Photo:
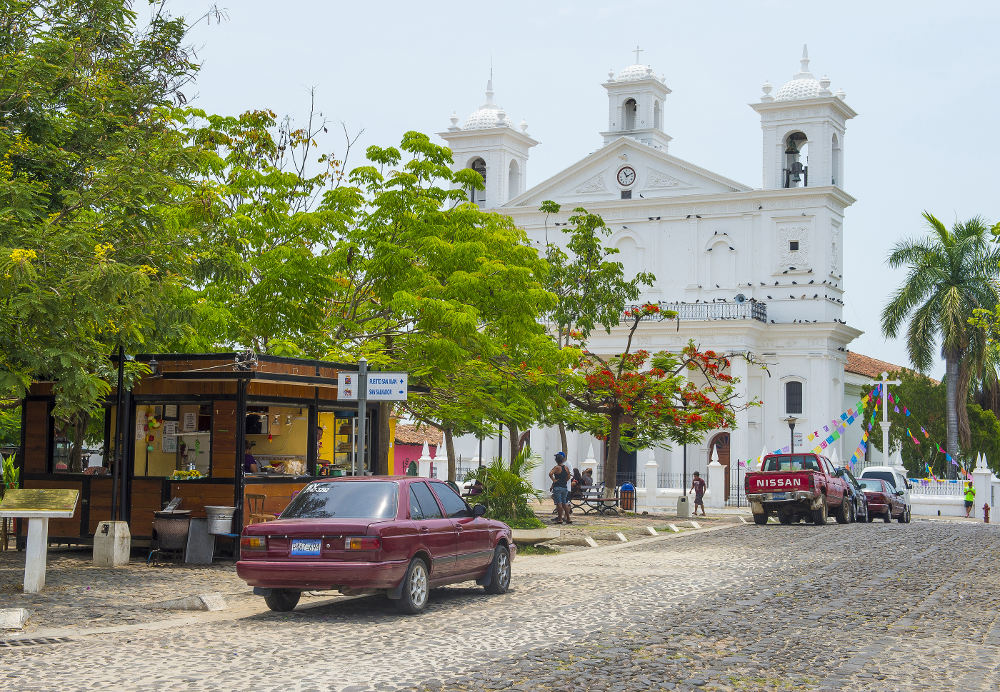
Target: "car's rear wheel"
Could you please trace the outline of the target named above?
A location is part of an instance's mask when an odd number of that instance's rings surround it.
[[[827,502],[825,497],[823,497],[821,507],[818,509],[810,511],[812,520],[815,525],[826,525],[828,514]]]
[[[273,589],[268,595],[264,597],[266,603],[270,610],[278,612],[287,612],[293,610],[300,600],[301,592],[297,590],[287,589]]]
[[[485,588],[486,592],[492,594],[504,594],[508,589],[511,578],[511,565],[509,551],[507,547],[501,544],[496,547],[493,560],[490,566],[490,582]]]
[[[422,558],[414,558],[408,567],[404,577],[401,597],[395,601],[396,607],[401,611],[408,614],[416,614],[422,611],[427,605],[429,594],[429,582],[427,565]]]
[[[768,515],[765,513],[760,514],[754,513],[753,515],[754,523],[758,525],[763,525],[767,523]]]

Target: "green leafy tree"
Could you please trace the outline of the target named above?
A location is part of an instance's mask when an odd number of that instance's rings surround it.
[[[951,475],[955,469],[938,450],[947,433],[947,385],[943,382],[938,383],[919,373],[905,370],[891,374],[891,379],[898,379],[902,384],[893,387],[894,397],[911,412],[909,417],[890,410],[890,446],[900,448],[904,466],[912,477],[925,477],[928,466],[937,477]],[[966,403],[970,432],[969,443],[960,445],[959,456],[955,457],[966,470],[971,468],[978,452],[985,453],[992,469],[1000,469],[1000,424],[993,412],[974,403]]]
[[[191,237],[178,222],[191,202],[203,150],[191,143],[181,129],[187,115],[176,107],[185,100],[182,90],[198,69],[184,45],[185,20],[164,15],[161,4],[146,24],[139,25],[132,3],[119,0],[8,0],[0,5],[0,390],[14,405],[34,378],[55,381],[56,416],[81,439],[89,413],[108,392],[114,373],[108,357],[120,347],[130,351],[150,348],[161,340],[182,339],[189,326],[183,321],[174,321],[176,303],[186,295],[184,256]],[[78,465],[78,448],[72,459]]]
[[[425,134],[406,132],[399,148],[370,147],[366,152],[370,164],[352,170],[346,184],[325,193],[321,210],[344,221],[340,237],[329,253],[335,279],[324,332],[327,356],[336,359],[366,356],[374,369],[407,369],[416,384],[432,387],[439,396],[451,385],[446,373],[459,371],[471,360],[494,365],[509,361],[509,350],[531,342],[544,331],[538,317],[551,306],[552,298],[543,285],[547,265],[529,245],[525,234],[506,216],[485,212],[465,201],[464,188],[482,186],[482,178],[472,170],[451,171],[451,151],[432,143]],[[380,439],[388,439],[388,415],[381,415]],[[468,400],[469,390],[448,398],[452,401]],[[453,421],[459,428],[477,417]],[[442,417],[427,413],[427,417],[444,424]]]
[[[604,240],[612,234],[600,215],[590,213],[581,207],[575,209],[562,232],[565,238],[565,250],[558,243],[548,243],[548,216],[560,212],[560,205],[547,200],[539,208],[546,216],[546,245],[545,256],[550,266],[546,287],[556,296],[556,303],[546,317],[554,324],[554,338],[560,348],[586,343],[593,330],[601,325],[608,334],[621,323],[623,311],[629,302],[638,300],[643,287],[654,284],[655,276],[648,272],[640,272],[630,279],[626,278],[624,266],[613,258],[619,251],[604,245]],[[561,416],[566,409],[556,401],[548,416],[549,421],[558,424],[562,450],[567,449],[566,428]]]
[[[966,402],[970,378],[981,373],[986,359],[988,334],[984,327],[970,322],[978,310],[994,311],[998,302],[997,278],[1000,273],[1000,251],[989,243],[990,227],[979,217],[954,224],[951,230],[929,212],[922,214],[931,232],[926,238],[904,240],[894,246],[887,260],[889,267],[907,267],[907,274],[903,283],[893,294],[882,313],[882,330],[887,337],[896,337],[906,323],[906,341],[909,357],[918,371],[927,372],[933,363],[933,344],[940,342],[942,355],[946,362],[947,418],[946,450],[954,457],[958,458],[961,428],[963,441],[967,443],[968,427]]]

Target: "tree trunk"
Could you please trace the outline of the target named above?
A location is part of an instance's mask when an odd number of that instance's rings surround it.
[[[519,450],[519,432],[517,424],[511,421],[508,426],[509,438],[509,443],[510,461],[513,462],[517,455]]]
[[[958,380],[956,390],[956,411],[957,415],[959,448],[971,452],[976,451],[971,449],[971,432],[968,415],[968,393],[972,374],[967,363],[963,360],[960,364]]]
[[[377,433],[378,438],[377,443],[377,455],[374,461],[375,465],[374,473],[378,475],[389,475],[394,471],[389,466],[390,430],[391,402],[379,402],[379,423]]]
[[[452,428],[449,426],[442,428],[444,436],[448,465],[448,480],[452,482],[457,482],[457,467]]]
[[[82,456],[82,451],[85,440],[86,431],[90,417],[88,413],[83,412],[75,414],[70,424],[72,429],[73,437],[69,460],[67,465],[70,472],[79,473],[83,471]]]
[[[560,449],[557,451],[562,451],[568,454],[567,450],[568,446],[566,428],[564,423],[560,422],[558,426],[560,441]]]
[[[959,378],[959,360],[956,354],[948,351],[945,355],[946,363],[946,450],[953,460],[958,461],[958,427],[957,402],[957,394]],[[955,466],[946,460],[947,468],[947,475],[950,479],[955,477],[954,472]]]
[[[614,413],[609,416],[610,420],[610,427],[607,439],[607,454],[604,463],[603,480],[605,497],[613,497],[616,486],[619,449],[622,417],[621,413]]]

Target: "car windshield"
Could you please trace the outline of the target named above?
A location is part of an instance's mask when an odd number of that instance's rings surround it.
[[[894,488],[896,487],[896,481],[894,476],[891,472],[871,471],[864,472],[864,478],[872,478],[884,480]]]
[[[349,482],[321,482],[311,483],[303,488],[281,514],[279,518],[345,518],[386,519],[396,516],[398,488],[396,483],[383,481],[353,481]]]
[[[785,471],[819,470],[819,466],[816,458],[810,455],[784,455],[766,458],[762,470],[766,472]]]
[[[863,478],[858,480],[865,490],[877,491],[879,492],[883,491],[883,487],[880,480],[872,478]]]

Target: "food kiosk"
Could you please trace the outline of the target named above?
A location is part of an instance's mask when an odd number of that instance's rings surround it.
[[[355,365],[303,359],[233,353],[206,354],[145,354],[135,358],[149,365],[151,372],[122,394],[122,412],[118,411],[118,392],[113,390],[104,405],[104,460],[98,465],[75,470],[55,460],[56,426],[51,414],[54,404],[52,383],[34,382],[22,408],[21,480],[23,488],[71,488],[80,490],[81,500],[72,518],[51,520],[49,535],[52,542],[90,542],[99,522],[116,518],[127,521],[134,540],[151,538],[154,514],[175,498],[194,518],[206,516],[205,506],[236,506],[234,532],[250,521],[250,514],[269,516],[281,511],[295,493],[316,477],[387,472],[379,466],[378,442],[379,404],[366,407],[366,449],[357,449],[358,402],[338,400],[337,377],[340,371],[357,372]],[[116,470],[117,444],[121,447],[122,468]],[[257,470],[244,470],[248,452]],[[125,435],[118,435],[119,420]]]

